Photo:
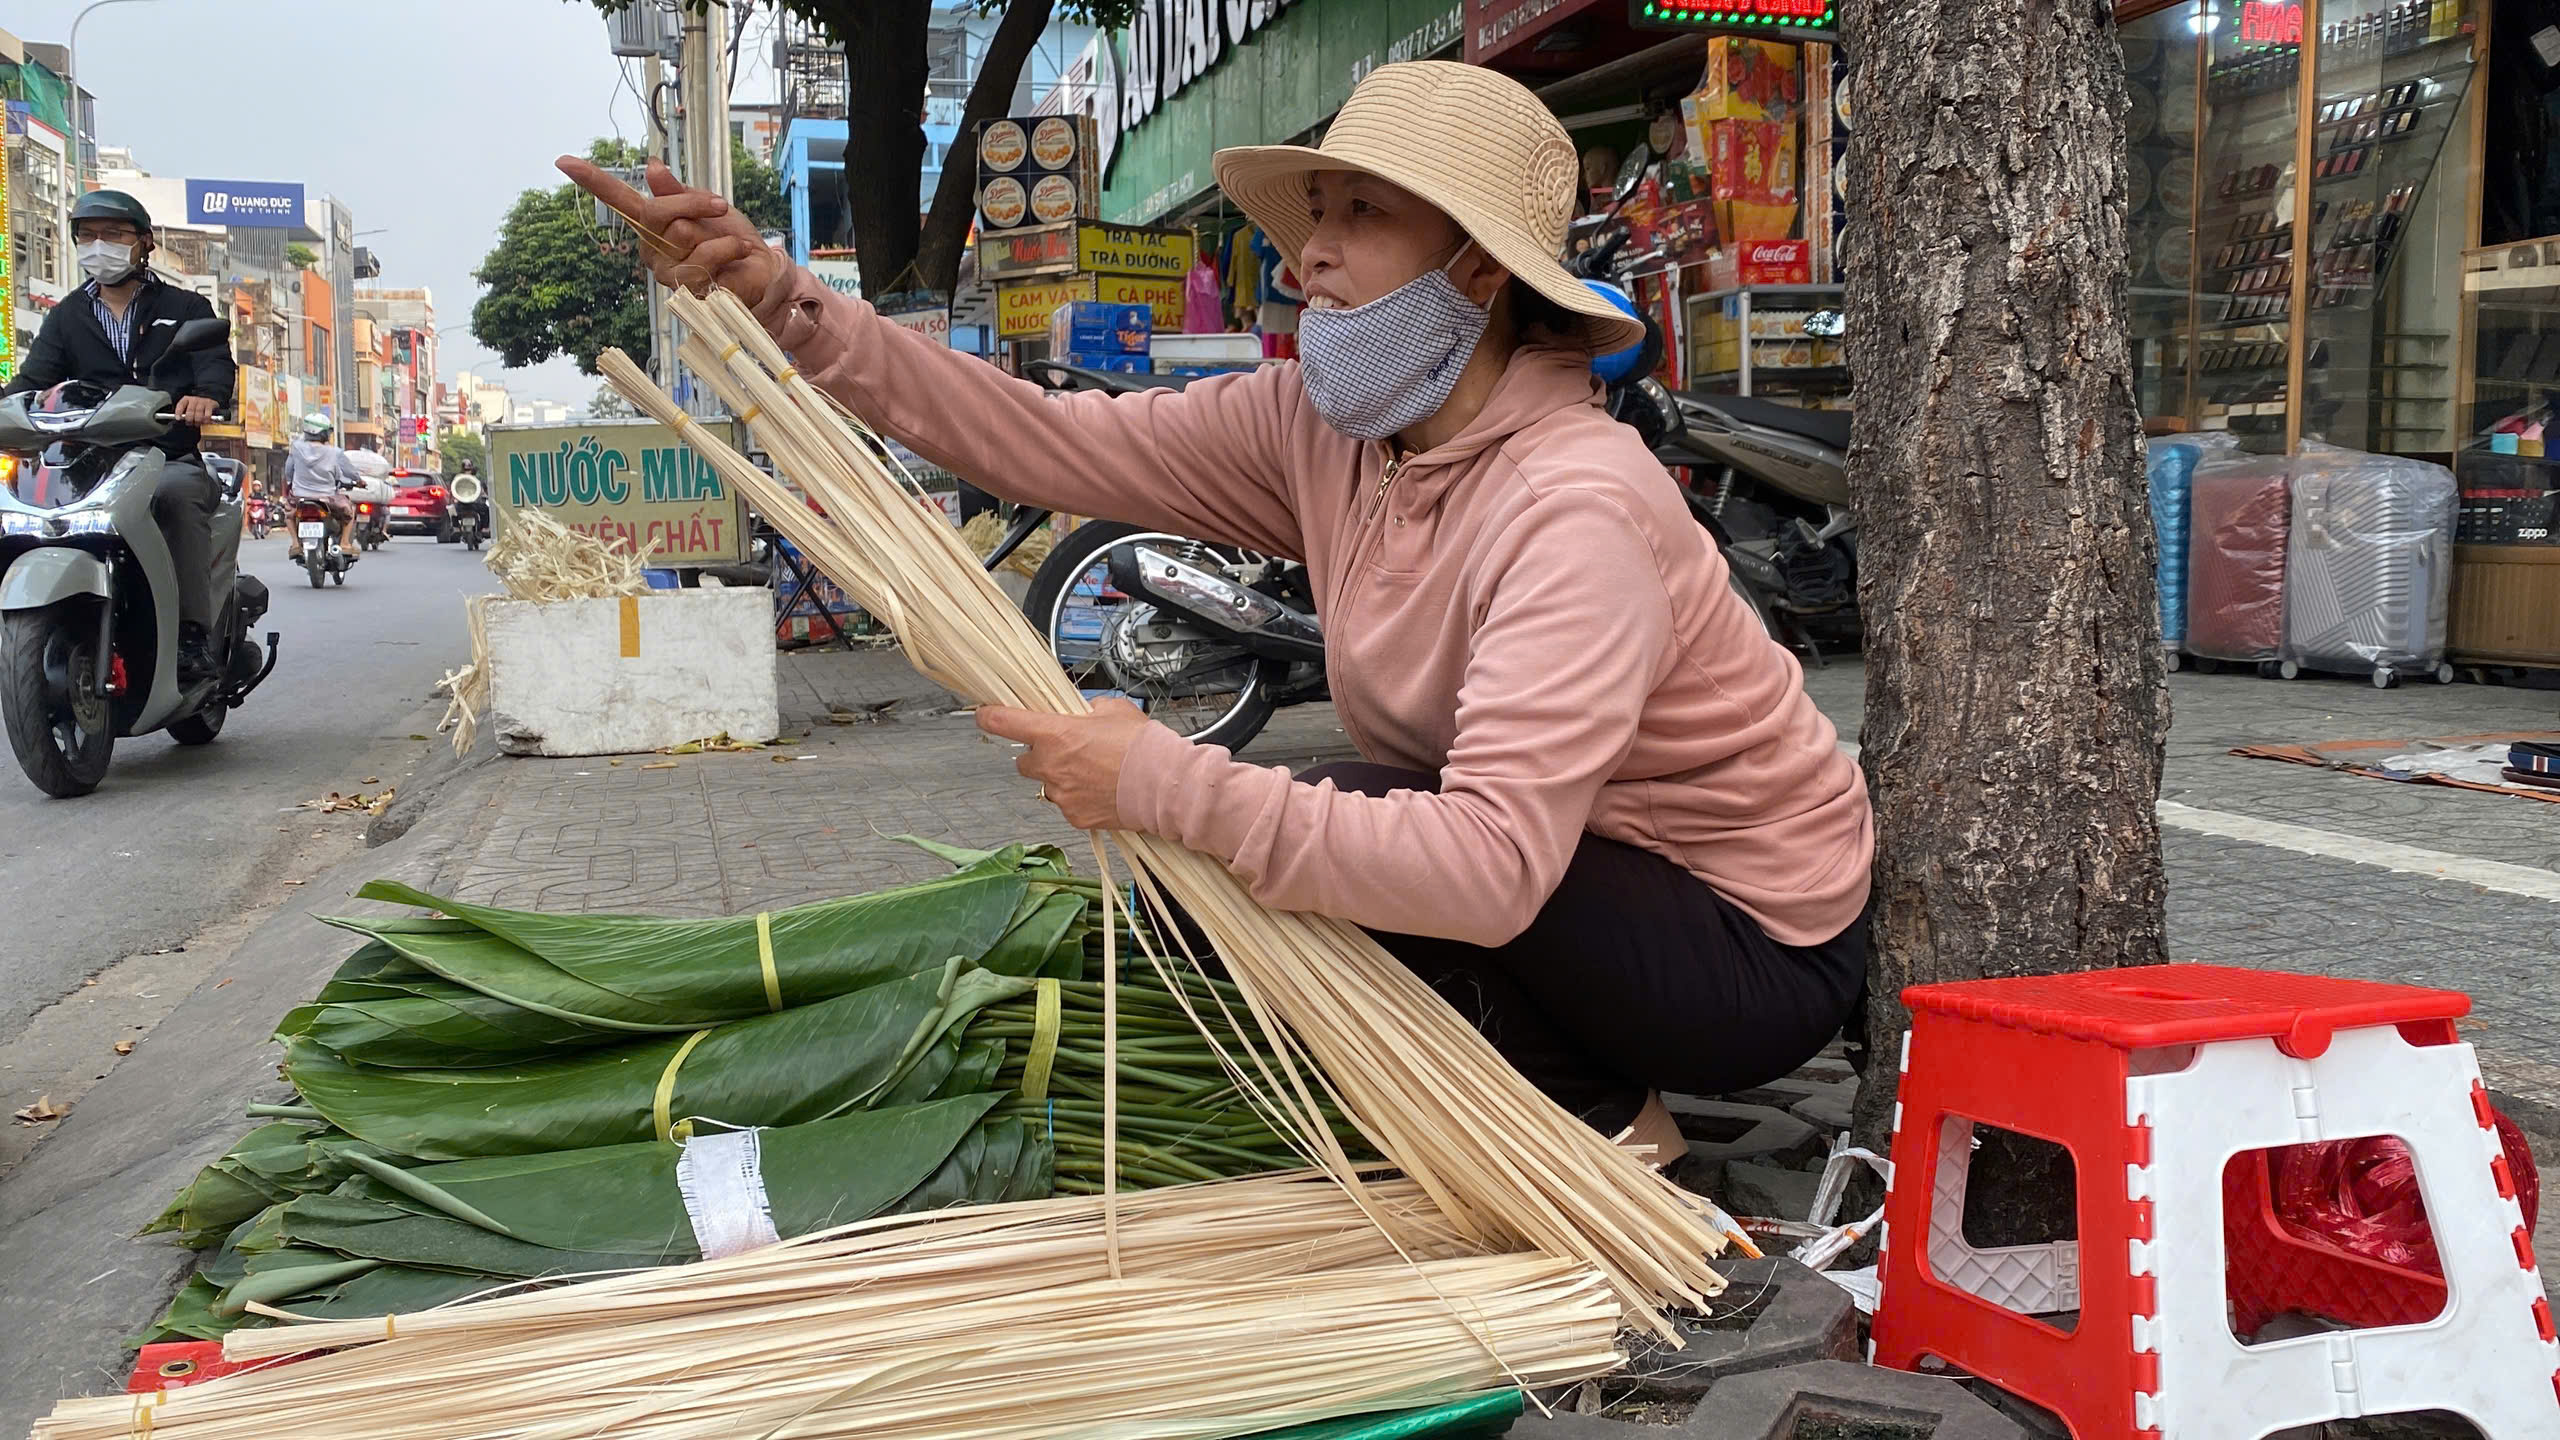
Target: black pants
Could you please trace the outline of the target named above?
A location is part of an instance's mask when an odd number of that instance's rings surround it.
[[[153,516],[168,544],[175,573],[180,620],[210,629],[214,619],[211,592],[212,528],[219,501],[219,485],[193,456],[167,458],[160,470],[153,496]]]
[[[1490,949],[1446,938],[1377,933],[1378,941],[1458,1009],[1540,1090],[1605,1132],[1624,1127],[1651,1090],[1712,1095],[1745,1089],[1786,1075],[1819,1052],[1840,1030],[1864,990],[1868,926],[1864,917],[1826,943],[1801,948],[1776,943],[1749,917],[1684,868],[1652,852],[1586,833],[1557,890],[1523,934]],[[1303,770],[1296,779],[1368,795],[1439,789],[1435,775],[1367,763],[1340,763]]]

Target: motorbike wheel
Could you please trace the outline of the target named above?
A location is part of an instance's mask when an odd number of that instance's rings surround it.
[[[166,730],[177,744],[190,747],[206,745],[214,742],[222,732],[228,712],[228,706],[214,703],[193,714],[170,722]]]
[[[55,799],[90,794],[102,782],[111,758],[114,739],[110,701],[94,689],[96,618],[57,608],[8,614],[0,634],[0,707],[15,756],[31,782]]]
[[[318,589],[323,588],[326,562],[319,550],[307,545],[304,551],[304,560],[311,588]]]
[[[1108,551],[1131,538],[1161,539],[1192,547],[1200,542],[1116,521],[1091,521],[1073,531],[1051,551],[1033,577],[1022,609],[1072,680],[1084,689],[1114,688],[1096,636],[1078,633],[1089,626],[1108,627],[1110,610],[1132,602],[1108,585]],[[1233,670],[1240,683],[1219,691],[1129,688],[1123,692],[1154,717],[1191,741],[1239,750],[1265,727],[1277,707],[1270,692],[1288,674],[1285,664],[1254,658],[1238,649]],[[1100,622],[1083,620],[1101,611]]]
[[[460,536],[457,531],[457,526],[448,518],[438,522],[435,534],[436,542],[440,545],[456,543]]]
[[[475,527],[465,532],[462,538],[464,544],[469,551],[476,552],[480,550],[482,545],[482,539],[481,532]]]

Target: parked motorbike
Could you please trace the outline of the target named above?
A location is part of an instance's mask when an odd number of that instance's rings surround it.
[[[1139,703],[1151,716],[1194,741],[1239,750],[1263,728],[1277,709],[1329,697],[1311,582],[1301,563],[1110,520],[1093,520],[1078,527],[1056,544],[1034,575],[1022,608],[1072,679],[1090,696],[1117,694]],[[1188,386],[1191,376],[1096,371],[1051,360],[1026,365],[1025,373],[1054,389],[1097,389],[1112,393]],[[993,571],[1051,516],[1047,510],[1024,508],[985,563]]]
[[[313,589],[323,588],[324,582],[343,586],[346,575],[358,557],[343,547],[341,524],[324,501],[297,495],[294,499],[296,530],[309,583]],[[357,488],[348,482],[340,480],[337,487],[343,491]]]
[[[255,577],[238,574],[236,554],[243,522],[237,476],[225,478],[214,521],[212,589],[220,608],[209,638],[215,673],[185,686],[179,683],[177,582],[172,556],[152,513],[153,493],[165,458],[155,444],[174,421],[170,392],[137,384],[116,388],[70,381],[39,394],[25,393],[0,401],[0,451],[41,456],[11,494],[0,494],[0,709],[16,759],[31,781],[51,796],[67,798],[92,792],[104,778],[116,739],[164,729],[181,745],[206,745],[220,736],[227,715],[273,672],[280,637],[269,631],[263,652],[249,633],[268,608],[268,589]],[[173,338],[162,368],[189,364],[195,352],[225,343],[227,326],[209,318],[187,322]]]
[[[1847,411],[1816,411],[1751,397],[1670,390],[1649,375],[1659,354],[1657,329],[1648,315],[1648,351],[1633,383],[1611,388],[1611,412],[1637,429],[1663,464],[1708,479],[1682,488],[1685,500],[1724,554],[1738,590],[1776,638],[1805,650],[1819,665],[1824,644],[1855,645],[1858,636],[1856,528],[1845,471],[1851,419]],[[1571,264],[1586,279],[1622,286],[1662,258],[1657,253],[1627,254],[1625,229],[1611,229],[1617,207],[1579,224],[1600,234]],[[1821,311],[1808,318],[1807,332],[1819,338],[1837,339],[1846,329],[1839,311]],[[1620,205],[1632,193],[1650,153],[1640,144],[1620,177]]]
[[[489,508],[484,487],[478,476],[465,472],[456,476],[448,487],[451,503],[449,509],[450,528],[455,538],[472,551],[479,550],[489,528]]]

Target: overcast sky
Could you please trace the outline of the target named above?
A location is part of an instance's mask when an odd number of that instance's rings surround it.
[[[602,135],[644,136],[645,116],[609,53],[603,21],[586,0],[127,0],[95,10],[81,26],[77,59],[82,87],[96,96],[99,143],[132,148],[139,167],[154,175],[299,182],[346,202],[360,231],[383,263],[382,287],[428,286],[435,296],[443,373],[495,370],[495,357],[470,339],[467,322],[479,290],[470,278],[520,191],[559,181],[551,160]],[[23,39],[61,44],[86,0],[5,0],[0,25]],[[600,382],[562,358],[505,377],[514,392],[582,406]],[[771,98],[770,71],[746,68],[732,94],[740,103]],[[741,50],[752,54],[770,16],[758,15]]]

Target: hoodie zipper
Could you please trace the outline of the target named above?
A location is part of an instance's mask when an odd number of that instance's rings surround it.
[[[1385,465],[1375,491],[1368,518],[1375,518],[1383,508],[1390,488],[1408,457],[1399,453],[1393,455]]]

